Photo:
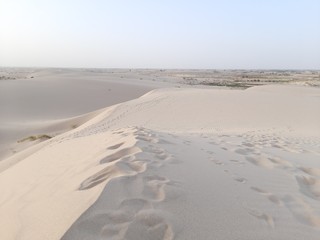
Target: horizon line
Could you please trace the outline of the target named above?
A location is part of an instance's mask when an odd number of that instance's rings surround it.
[[[150,67],[99,67],[66,67],[38,66],[0,66],[0,68],[15,68],[36,69],[115,69],[142,70],[221,70],[236,70],[240,71],[242,70],[261,71],[320,71],[320,67],[319,69],[313,68],[172,68]]]

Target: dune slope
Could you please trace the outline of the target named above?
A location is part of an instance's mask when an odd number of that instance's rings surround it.
[[[320,231],[320,176],[319,172],[320,140],[320,112],[316,110],[320,103],[320,89],[280,86],[263,86],[246,90],[170,89],[155,90],[137,99],[110,107],[80,127],[27,150],[28,154],[21,153],[8,159],[14,163],[0,173],[0,210],[0,239],[196,239],[318,239]]]

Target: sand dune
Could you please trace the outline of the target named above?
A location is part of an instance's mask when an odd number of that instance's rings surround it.
[[[25,142],[21,145],[16,142],[29,136],[45,134],[53,136],[71,129],[78,126],[84,122],[82,117],[78,120],[72,119],[76,116],[90,112],[138,97],[155,88],[157,85],[139,84],[134,81],[118,81],[116,77],[100,74],[94,74],[86,75],[85,73],[74,70],[64,69],[24,69],[20,71],[13,69],[9,69],[10,76],[14,76],[14,80],[6,80],[0,81],[0,160],[4,159],[23,149],[34,144],[36,142]]]
[[[161,89],[150,92],[139,98],[106,108],[79,127],[41,143],[7,159],[6,166],[0,174],[0,226],[0,239],[152,239],[318,239],[320,231],[319,173],[320,139],[320,112],[316,110],[320,103],[320,89],[292,86],[262,86],[244,90],[180,89]]]

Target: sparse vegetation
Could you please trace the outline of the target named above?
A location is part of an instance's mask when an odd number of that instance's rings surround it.
[[[308,70],[303,70],[299,71],[295,70],[268,70],[264,71],[256,70],[190,70],[177,70],[171,72],[171,76],[179,78],[183,81],[179,82],[183,84],[194,85],[198,85],[221,86],[235,88],[246,88],[248,87],[264,85],[272,83],[273,84],[299,84],[316,86],[320,86],[319,77],[319,70],[310,71]]]
[[[17,141],[19,143],[20,143],[28,141],[34,141],[39,140],[43,141],[44,140],[50,139],[53,137],[45,134],[40,134],[42,135],[33,135],[22,139]]]
[[[234,88],[238,88],[245,89],[250,87],[252,86],[239,82],[203,82],[199,84],[213,86],[218,86]]]
[[[15,77],[5,76],[0,76],[0,80],[15,80],[16,78]]]

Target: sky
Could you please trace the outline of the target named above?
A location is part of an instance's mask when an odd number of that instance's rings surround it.
[[[22,0],[0,0],[0,66],[29,67],[120,68],[168,68],[231,69],[320,69],[320,0],[314,0],[160,0]]]

